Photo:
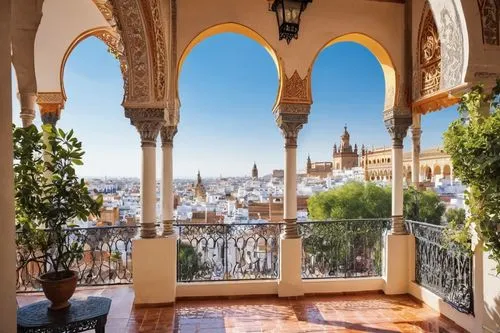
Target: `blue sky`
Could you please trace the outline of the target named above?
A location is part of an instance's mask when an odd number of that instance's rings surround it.
[[[193,178],[199,168],[204,177],[249,175],[255,160],[261,174],[270,173],[272,169],[283,168],[283,140],[272,115],[278,84],[276,68],[270,56],[260,45],[248,38],[234,34],[221,34],[204,40],[188,55],[179,78],[179,89],[181,104],[179,131],[174,140],[174,178]],[[313,103],[308,122],[299,134],[298,168],[303,170],[308,153],[314,162],[331,160],[332,145],[340,141],[344,123],[348,125],[352,143],[364,144],[370,147],[390,146],[390,138],[383,124],[382,115],[384,96],[384,83],[381,68],[374,56],[362,46],[352,43],[340,43],[326,49],[319,56],[313,68]],[[69,58],[65,70],[65,86],[68,99],[59,124],[62,129],[73,128],[85,148],[84,166],[78,169],[81,176],[140,176],[140,146],[138,133],[125,117],[121,104],[123,93],[122,80],[118,62],[108,53],[105,44],[94,38],[89,38],[78,45]],[[456,107],[423,116],[422,123],[422,148],[427,148],[442,145],[442,133],[456,116]],[[15,99],[13,114],[15,123],[19,124],[19,105]],[[408,137],[405,141],[405,149],[411,149]],[[158,173],[161,171],[158,153]]]

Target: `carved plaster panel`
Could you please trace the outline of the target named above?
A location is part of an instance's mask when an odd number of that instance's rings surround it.
[[[114,15],[117,22],[117,26],[121,34],[125,48],[128,66],[127,77],[127,85],[124,99],[124,103],[131,102],[140,103],[150,101],[150,71],[145,26],[141,14],[141,10],[136,0],[110,0],[114,10]]]
[[[155,98],[158,101],[164,100],[166,88],[166,46],[165,37],[160,7],[159,0],[141,0],[141,4],[143,8],[143,11],[147,28],[151,56],[153,67],[153,82]]]
[[[441,44],[441,78],[440,89],[452,88],[461,84],[463,75],[465,58],[464,33],[462,30],[462,25],[457,6],[462,6],[460,1],[456,0],[429,0],[431,7],[438,30]]]
[[[312,103],[310,83],[310,78],[311,76],[309,72],[305,78],[301,78],[296,70],[293,75],[289,79],[285,73],[284,79],[281,100],[284,103],[303,103],[310,104]]]
[[[441,83],[441,44],[437,28],[432,11],[427,1],[422,16],[422,18],[419,29],[419,33],[418,56],[420,68],[419,89],[418,96],[424,96],[429,95],[439,90]]]
[[[499,32],[500,28],[499,24],[500,0],[477,0],[481,16],[482,31],[483,37],[483,43],[489,45],[499,45],[500,41]]]
[[[111,27],[113,27],[117,24],[113,15],[113,8],[109,0],[93,0],[93,1],[105,19],[107,20]]]

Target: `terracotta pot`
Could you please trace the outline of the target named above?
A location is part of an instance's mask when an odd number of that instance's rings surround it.
[[[59,310],[67,308],[70,304],[68,301],[73,294],[76,288],[78,276],[78,273],[74,271],[67,271],[63,272],[59,272],[60,276],[57,279],[55,272],[50,272],[42,275],[37,278],[41,285],[46,298],[52,303],[49,308],[52,310]]]

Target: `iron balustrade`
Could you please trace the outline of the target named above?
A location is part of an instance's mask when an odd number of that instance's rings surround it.
[[[178,232],[177,281],[182,282],[213,281],[228,280],[252,280],[275,279],[279,278],[279,240],[281,229],[281,224],[275,223],[199,224],[189,223],[181,224],[176,224]]]
[[[73,265],[72,269],[79,272],[78,285],[85,286],[124,284],[132,282],[132,239],[138,235],[139,226],[111,226],[109,227],[71,228],[66,229],[68,242],[77,241],[83,244],[83,257]],[[41,254],[17,246],[17,292],[27,292],[41,290],[41,286],[35,278],[51,269],[35,257]],[[21,265],[28,259],[32,259],[25,265]],[[48,229],[43,232],[50,232]]]
[[[452,244],[447,244],[444,240],[444,227],[421,222],[410,221],[406,221],[406,227],[409,233],[415,236],[415,282],[431,291],[440,297],[460,312],[471,314],[473,313],[473,281],[472,277],[473,263],[473,259],[472,252],[467,252]]]
[[[302,264],[302,279],[349,278],[382,276],[383,260],[384,234],[390,229],[390,219],[357,219],[355,220],[338,220],[305,222],[299,223],[299,228],[302,238],[303,247]]]

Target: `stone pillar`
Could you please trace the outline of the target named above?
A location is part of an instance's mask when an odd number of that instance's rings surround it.
[[[384,113],[384,121],[387,129],[392,139],[392,223],[392,234],[406,234],[403,219],[403,141],[406,136],[408,128],[411,123],[411,114],[408,108],[396,109],[390,110]]]
[[[173,212],[174,208],[173,187],[173,159],[172,155],[173,145],[173,139],[177,131],[177,126],[163,126],[160,133],[162,141],[163,166],[162,185],[162,212],[163,232],[163,236],[171,235],[174,233],[173,226]]]
[[[304,294],[303,290],[301,274],[302,274],[301,264],[302,260],[302,242],[298,231],[297,218],[296,154],[298,133],[302,127],[307,121],[310,108],[310,104],[288,104],[284,103],[277,106],[275,112],[277,125],[281,130],[285,140],[285,174],[284,183],[285,187],[284,192],[284,218],[285,224],[280,243],[280,278],[278,286],[278,293],[280,297],[299,296]]]
[[[402,294],[407,293],[409,281],[409,271],[408,264],[410,238],[405,229],[403,215],[403,140],[411,123],[411,113],[409,108],[395,108],[384,112],[384,121],[387,129],[392,139],[392,227],[391,234],[387,235],[385,250],[384,249],[386,266],[384,272],[384,292],[387,294]]]
[[[125,116],[130,119],[132,125],[134,125],[140,134],[142,151],[141,193],[141,230],[140,234],[141,238],[156,238],[156,144],[157,138],[161,128],[165,122],[163,109],[149,108],[138,108],[136,109],[125,109]]]
[[[12,146],[12,93],[11,70],[11,50],[8,46],[11,42],[11,0],[0,1],[0,46],[0,75],[3,79],[0,89],[0,157],[0,189],[0,211],[2,215],[0,222],[0,262],[2,266],[0,273],[0,309],[1,316],[0,332],[16,332],[16,285],[15,274],[16,260],[14,200],[14,189],[12,161],[13,155]]]
[[[411,130],[412,132],[412,183],[414,187],[418,188],[420,183],[420,161],[421,143],[420,145],[421,137],[421,115],[415,112],[412,117],[413,119]]]

